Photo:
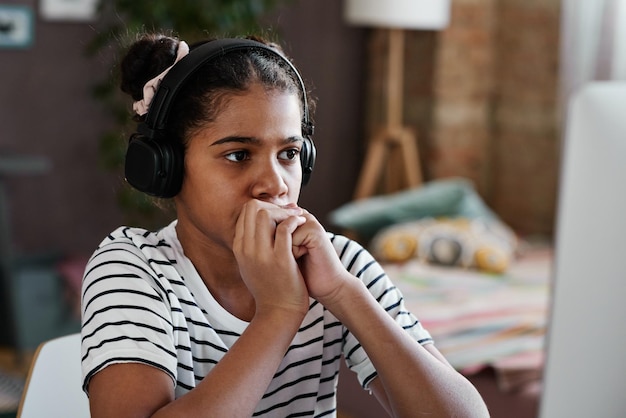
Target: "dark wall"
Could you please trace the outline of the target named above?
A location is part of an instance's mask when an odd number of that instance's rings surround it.
[[[123,214],[116,203],[115,193],[122,180],[101,167],[99,160],[99,137],[111,123],[98,102],[90,97],[90,88],[110,70],[111,62],[107,57],[86,58],[83,49],[94,33],[91,24],[45,21],[37,16],[37,1],[21,1],[33,8],[36,16],[35,40],[32,46],[23,50],[0,49],[0,156],[5,159],[13,155],[42,157],[50,163],[50,168],[46,173],[5,175],[2,179],[6,192],[13,249],[18,252],[57,251],[64,254],[90,254],[103,237],[123,221]],[[276,13],[271,25],[282,34],[287,52],[292,56],[318,99],[315,140],[318,150],[318,162],[311,184],[304,190],[301,204],[325,222],[328,211],[351,199],[362,154],[361,116],[362,94],[363,30],[349,27],[342,22],[341,2],[334,0],[300,0]]]
[[[84,47],[93,34],[89,24],[42,21],[37,15],[37,2],[21,2],[30,5],[35,13],[34,41],[31,47],[21,50],[0,49],[0,155],[6,159],[14,155],[44,157],[51,166],[47,172],[34,175],[5,175],[3,181],[5,185],[11,230],[15,249],[25,252],[44,251],[82,252],[98,243],[102,235],[121,219],[114,198],[114,179],[98,166],[98,136],[108,123],[99,104],[90,97],[90,90],[95,80],[101,80],[110,64],[97,59],[88,59],[83,55]]]
[[[352,199],[360,165],[364,152],[364,140],[362,115],[364,110],[365,58],[365,30],[346,25],[342,18],[342,1],[332,0],[301,0],[277,16],[276,21],[286,41],[285,47],[300,69],[304,78],[313,88],[313,96],[317,97],[318,103],[315,119],[316,126],[314,139],[318,152],[316,168],[310,184],[303,190],[301,205],[313,211],[322,222],[329,211]]]

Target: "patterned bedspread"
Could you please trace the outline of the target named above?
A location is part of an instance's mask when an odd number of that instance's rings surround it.
[[[548,315],[552,252],[550,248],[534,248],[526,251],[518,257],[504,275],[485,274],[474,270],[435,266],[416,261],[399,264],[385,264],[385,269],[396,285],[403,292],[407,306],[418,317],[433,336],[436,345],[454,367],[468,375],[487,367],[493,367],[498,374],[500,387],[504,390],[514,390],[540,379],[543,362],[543,346]]]

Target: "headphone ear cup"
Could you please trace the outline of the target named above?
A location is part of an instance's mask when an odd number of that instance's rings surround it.
[[[139,134],[135,134],[130,137],[125,160],[125,176],[128,183],[138,190],[153,196],[163,198],[169,198],[177,195],[182,186],[183,172],[183,154],[182,147],[172,141],[165,141],[152,139]]]
[[[316,149],[312,139],[308,136],[304,136],[303,145],[300,153],[300,157],[302,169],[302,185],[304,186],[309,182],[314,168],[316,156]]]

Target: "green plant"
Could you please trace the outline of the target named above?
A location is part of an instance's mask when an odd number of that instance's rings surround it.
[[[97,33],[89,43],[87,51],[89,55],[106,53],[112,55],[115,62],[122,56],[129,43],[137,34],[153,30],[170,32],[190,44],[196,41],[217,36],[262,35],[271,39],[277,37],[276,33],[263,27],[263,22],[276,7],[292,0],[109,0],[100,1]],[[102,163],[106,169],[121,173],[129,131],[135,130],[135,124],[132,120],[128,99],[119,92],[119,72],[114,69],[107,78],[94,87],[94,97],[101,102],[113,121],[114,128],[110,131],[104,132],[100,139],[100,154]],[[170,205],[155,204],[153,199],[127,186],[118,190],[118,202],[126,216],[126,223],[149,228],[159,227],[174,215]]]

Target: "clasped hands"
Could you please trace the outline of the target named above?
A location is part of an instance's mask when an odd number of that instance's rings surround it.
[[[294,310],[306,315],[309,303],[309,296],[323,304],[330,303],[350,275],[343,266],[325,230],[315,217],[294,203],[282,206],[254,199],[244,205],[237,221],[233,245],[233,250],[243,280],[255,299],[257,310],[266,307]]]

